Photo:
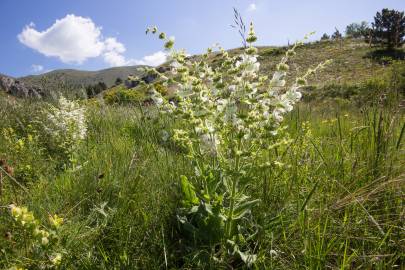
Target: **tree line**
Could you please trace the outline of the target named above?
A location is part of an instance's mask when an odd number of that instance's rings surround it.
[[[379,45],[384,46],[390,49],[400,48],[405,42],[405,17],[403,11],[392,10],[385,8],[375,14],[374,21],[370,24],[365,21],[358,23],[352,23],[346,26],[345,37],[359,39],[363,39],[371,45]],[[342,34],[336,27],[331,36],[326,33],[321,37],[321,40],[339,40],[343,38]]]

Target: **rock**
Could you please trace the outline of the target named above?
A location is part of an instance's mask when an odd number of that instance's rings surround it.
[[[139,80],[125,80],[124,84],[126,88],[130,89],[135,87],[140,84]]]
[[[0,74],[0,90],[2,90],[9,94],[17,97],[21,97],[25,98],[29,97],[34,98],[40,98],[43,96],[43,92],[41,88],[33,86],[27,85],[24,83],[11,77]]]
[[[144,76],[143,76],[139,79],[136,77],[131,75],[126,79],[124,83],[127,88],[129,89],[137,87],[141,82],[142,81],[147,84],[149,84],[153,82],[158,76],[157,74],[148,74]]]
[[[166,72],[171,70],[170,66],[161,66],[156,69],[159,73],[166,73]]]
[[[148,84],[154,81],[158,76],[157,74],[149,74],[141,78],[144,82]]]

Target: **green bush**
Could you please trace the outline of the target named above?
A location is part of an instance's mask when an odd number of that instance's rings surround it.
[[[154,86],[155,90],[161,94],[162,96],[166,96],[168,92],[166,87],[162,85],[162,84],[158,82],[159,83],[155,83]]]
[[[261,57],[272,56],[279,56],[285,54],[286,50],[285,48],[270,48],[262,50],[259,54]]]
[[[104,95],[104,99],[107,104],[137,104],[142,103],[145,99],[145,93],[139,90],[129,89],[125,89],[121,87],[120,88],[107,91]]]

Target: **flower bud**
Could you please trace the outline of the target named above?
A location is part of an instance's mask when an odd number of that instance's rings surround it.
[[[165,43],[164,47],[167,49],[171,49],[173,47],[174,43],[174,37],[170,37],[170,39]]]
[[[253,23],[251,21],[250,26],[250,28],[247,39],[245,40],[249,43],[252,43],[256,41],[257,39],[257,38],[254,31]]]
[[[259,50],[255,47],[251,46],[249,47],[244,51],[249,55],[253,55],[257,53],[258,51]]]
[[[163,32],[162,31],[159,35],[159,39],[163,39],[162,40],[166,38],[166,34]]]

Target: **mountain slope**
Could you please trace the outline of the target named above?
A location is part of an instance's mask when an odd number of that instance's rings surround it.
[[[321,86],[333,84],[358,83],[383,76],[389,71],[389,66],[385,61],[386,56],[382,50],[378,48],[371,48],[362,40],[345,39],[341,41],[330,41],[312,42],[299,47],[296,51],[296,56],[292,57],[289,63],[290,67],[289,74],[290,78],[294,78],[303,74],[308,68],[312,68],[325,60],[332,59],[332,63],[310,80],[310,84],[314,86]],[[142,77],[142,71],[138,70],[141,66],[126,66],[110,68],[98,71],[84,71],[69,69],[52,71],[41,75],[32,75],[17,79],[27,85],[32,85],[44,89],[45,94],[58,91],[65,90],[64,93],[76,92],[88,85],[103,82],[109,87],[113,86],[116,79],[120,77],[123,81],[130,75],[134,75],[138,77]],[[276,68],[277,64],[283,56],[288,47],[275,47],[263,46],[259,48],[259,60],[261,64],[261,73],[264,75],[271,75]],[[214,54],[208,58],[214,66],[221,63],[221,56]],[[403,60],[405,55],[404,50],[398,50],[399,54],[395,58]],[[237,48],[229,50],[230,55],[240,53],[241,48]],[[191,57],[195,59],[200,58],[199,54]],[[400,62],[405,64],[405,60]]]
[[[313,68],[318,64],[326,60],[331,59],[332,61],[325,69],[318,73],[311,80],[311,84],[320,86],[322,85],[336,83],[358,83],[373,78],[378,77],[386,73],[389,66],[384,61],[389,58],[400,59],[405,65],[404,56],[404,50],[398,50],[396,56],[394,57],[380,48],[371,47],[362,40],[349,39],[345,39],[341,41],[328,41],[314,42],[299,46],[296,50],[296,55],[292,57],[289,62],[290,66],[289,76],[293,77],[303,75],[308,68]],[[270,75],[276,68],[276,66],[284,55],[287,47],[259,47],[258,59],[261,64],[261,73],[264,75]],[[237,53],[239,49],[230,50],[230,54]],[[213,58],[214,62],[220,60]]]
[[[71,69],[67,69],[57,70],[46,73],[39,75],[34,75],[18,78],[23,82],[32,85],[39,86],[45,89],[57,89],[63,83],[71,87],[76,88],[80,88],[88,85],[95,84],[99,82],[104,82],[108,87],[112,86],[117,78],[126,79],[130,75],[139,75],[143,72],[138,70],[141,66],[125,66],[121,67],[117,67],[105,69],[98,71],[83,71]]]

